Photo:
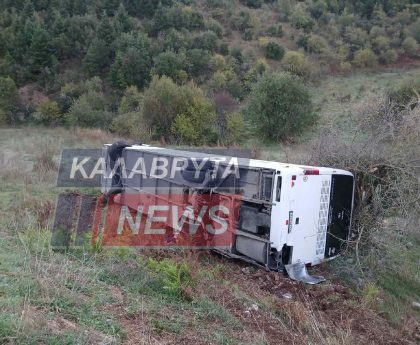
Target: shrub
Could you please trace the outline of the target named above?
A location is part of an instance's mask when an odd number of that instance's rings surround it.
[[[150,258],[148,262],[148,266],[149,270],[162,280],[164,290],[167,294],[172,295],[181,295],[184,289],[192,285],[193,281],[191,274],[187,265],[184,263],[179,264],[169,259],[164,259],[160,261]]]
[[[217,44],[218,37],[217,36],[214,32],[210,31],[206,31],[206,32],[200,34],[195,37],[193,43],[193,47],[195,48],[207,50],[211,52],[214,52],[216,48]]]
[[[192,49],[188,51],[187,50],[188,70],[189,74],[193,76],[199,76],[200,74],[204,74],[208,71],[211,55],[209,51],[208,50],[198,49]]]
[[[411,57],[415,57],[419,52],[419,47],[417,42],[414,38],[410,37],[408,37],[403,41],[402,46],[402,47],[405,53],[406,53]]]
[[[354,56],[353,61],[354,64],[359,67],[364,67],[371,68],[376,66],[377,64],[377,57],[373,51],[369,48],[364,48],[357,51]]]
[[[398,54],[396,50],[392,49],[389,49],[381,53],[379,58],[382,63],[388,64],[396,62],[398,58]]]
[[[0,126],[2,126],[7,125],[9,121],[9,117],[5,111],[1,109],[0,110]]]
[[[200,145],[214,142],[215,138],[213,130],[215,118],[211,103],[205,98],[201,90],[193,85],[190,86],[186,85],[183,91],[191,97],[185,109],[176,117],[174,122],[171,127],[171,131],[174,136],[176,141],[180,143],[192,145]]]
[[[345,61],[340,63],[340,70],[344,73],[348,73],[350,72],[352,67],[350,62]]]
[[[186,56],[183,52],[178,54],[172,51],[167,51],[157,55],[154,59],[154,66],[152,70],[152,75],[165,76],[169,77],[176,81],[182,81],[186,79],[186,75],[187,61]]]
[[[248,105],[246,112],[250,118],[258,135],[262,138],[269,141],[278,141],[295,135],[299,133],[307,126],[314,123],[315,119],[310,94],[300,79],[287,73],[270,73],[263,76],[255,86],[250,96]]]
[[[7,113],[8,112],[12,112],[17,107],[19,99],[18,90],[14,81],[9,77],[0,77],[0,109]]]
[[[163,137],[168,140],[175,139],[179,142],[196,144],[203,143],[210,139],[214,122],[214,117],[211,104],[204,96],[203,92],[195,84],[188,84],[180,86],[176,85],[170,78],[164,76],[160,78],[155,76],[152,81],[148,89],[145,91],[142,110],[143,117],[148,128],[152,130],[152,136],[156,139]]]
[[[251,41],[253,38],[253,30],[249,28],[245,30],[243,34],[243,39],[247,41]]]
[[[281,60],[283,57],[285,53],[285,49],[281,46],[275,42],[269,42],[265,47],[265,57],[271,59],[277,60]]]
[[[211,57],[209,62],[209,66],[212,71],[218,71],[224,69],[226,66],[226,61],[223,55],[216,54]]]
[[[293,26],[298,29],[303,29],[306,31],[310,31],[312,28],[314,24],[310,17],[305,14],[301,7],[296,7],[291,16],[290,17],[290,21],[292,25]]]
[[[57,102],[46,99],[37,106],[36,111],[39,113],[41,121],[46,124],[51,124],[55,125],[59,122],[61,117],[61,113],[58,105]]]
[[[254,8],[260,8],[263,3],[263,0],[240,0],[241,3],[249,7]]]
[[[323,37],[313,34],[308,37],[307,44],[307,48],[309,52],[317,53],[320,54],[326,51],[328,44],[326,40]]]
[[[417,105],[418,99],[420,92],[420,81],[417,79],[409,79],[404,81],[399,85],[392,89],[388,91],[388,97],[391,103],[395,104],[399,109],[405,108],[407,105],[412,104],[413,106]]]
[[[101,92],[90,91],[81,95],[71,106],[68,113],[66,115],[66,123],[71,126],[99,127],[110,128],[112,115],[107,109],[107,104],[104,96]]]
[[[310,75],[310,66],[305,57],[303,53],[295,51],[287,51],[282,61],[284,66],[285,70],[292,74],[299,76],[303,78],[308,78]]]
[[[143,96],[138,90],[136,86],[129,86],[124,92],[124,94],[120,102],[118,110],[119,113],[122,114],[130,112],[135,112],[140,110],[140,106],[143,98]]]
[[[139,111],[132,111],[118,115],[112,119],[111,130],[123,136],[132,138],[138,141],[143,142],[147,142],[151,140],[151,134],[146,124],[146,122],[141,112]]]
[[[246,138],[246,129],[245,122],[244,118],[242,114],[238,112],[228,113],[226,117],[227,131],[227,144],[237,144],[244,141]]]
[[[110,76],[112,84],[119,89],[124,89],[131,85],[135,85],[141,88],[147,84],[151,67],[151,58],[149,52],[145,50],[134,47],[130,47],[125,51],[118,51],[115,60],[111,67]]]
[[[281,24],[276,24],[278,25],[273,25],[267,28],[267,32],[266,30],[267,35],[277,37],[282,37],[283,35],[283,28]]]

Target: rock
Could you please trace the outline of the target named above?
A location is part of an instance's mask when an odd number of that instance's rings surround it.
[[[247,275],[251,273],[250,270],[250,268],[249,267],[245,267],[243,268],[242,269],[242,273],[247,274]]]
[[[256,311],[260,310],[259,309],[258,305],[256,304],[252,304],[251,309],[251,310]]]
[[[282,294],[282,297],[289,300],[293,299],[293,295],[289,292]]]
[[[414,302],[416,301],[412,302],[412,307],[415,309],[420,309],[420,302]]]
[[[249,310],[245,310],[244,314],[246,317],[250,317],[251,316],[251,312]]]

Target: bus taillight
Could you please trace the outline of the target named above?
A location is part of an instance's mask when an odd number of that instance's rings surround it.
[[[319,175],[319,169],[305,169],[304,171],[304,175]]]

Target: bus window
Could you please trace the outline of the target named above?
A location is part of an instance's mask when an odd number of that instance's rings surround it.
[[[276,201],[279,202],[280,202],[281,191],[282,177],[280,176],[279,175],[277,179],[276,194]]]

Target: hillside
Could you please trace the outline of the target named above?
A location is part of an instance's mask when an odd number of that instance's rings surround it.
[[[257,82],[265,72],[286,71],[301,78],[307,84],[315,84],[327,75],[343,75],[387,68],[417,67],[419,55],[419,20],[420,6],[413,1],[348,1],[344,0],[294,1],[235,0],[133,1],[100,0],[89,3],[81,1],[2,1],[0,5],[0,71],[2,95],[6,100],[0,106],[2,123],[23,123],[99,127],[128,136],[186,144],[240,143],[244,138],[255,135],[249,113],[245,107]],[[190,105],[188,99],[173,100],[167,105],[166,114],[167,128],[162,128],[160,116],[154,116],[147,100],[154,97],[164,88],[179,93],[201,98],[199,104]],[[199,121],[185,109],[172,106],[175,102],[186,102],[185,108],[194,107],[204,121]],[[208,133],[207,137],[198,140],[189,134],[192,129]],[[159,80],[164,75],[185,88],[179,89],[169,81]],[[297,133],[288,133],[289,138]]]
[[[420,342],[420,160],[420,6],[416,0],[93,0],[0,0],[0,344],[342,344],[412,345]],[[205,251],[143,250],[131,247],[105,248],[87,241],[82,247],[58,250],[50,244],[58,194],[62,192],[99,195],[99,191],[82,188],[58,188],[56,182],[63,148],[95,148],[119,140],[149,143],[166,147],[249,149],[254,158],[347,169],[356,176],[356,193],[351,233],[341,256],[310,269],[310,273],[324,275],[327,282],[314,286],[304,285],[282,275]]]

